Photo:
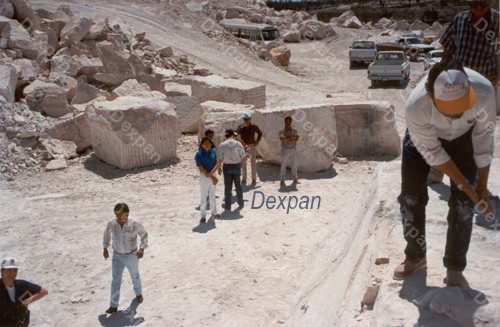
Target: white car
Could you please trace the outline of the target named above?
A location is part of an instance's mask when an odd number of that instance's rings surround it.
[[[431,68],[434,64],[441,62],[444,50],[433,50],[428,53],[424,62],[424,69],[427,70]]]
[[[404,52],[400,51],[382,51],[377,53],[375,61],[368,66],[368,77],[371,81],[372,87],[376,87],[380,83],[388,81],[399,81],[402,86],[406,86],[410,78],[411,70],[410,62]]]

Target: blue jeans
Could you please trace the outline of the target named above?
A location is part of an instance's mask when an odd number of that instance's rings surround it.
[[[229,210],[231,206],[232,202],[232,187],[234,182],[237,196],[237,201],[239,206],[243,206],[244,202],[243,201],[243,197],[241,185],[241,164],[223,164],[224,187],[225,186],[224,192],[225,196],[224,200],[226,209]]]
[[[402,164],[402,190],[398,199],[403,220],[404,237],[407,242],[405,253],[408,259],[417,260],[426,256],[425,226],[425,209],[428,202],[427,177],[430,171],[430,167],[415,147],[407,130],[403,143]],[[470,244],[473,221],[473,204],[466,194],[458,189],[455,183],[451,182],[451,195],[448,202],[449,209],[447,218],[448,227],[445,254],[443,261],[446,268],[452,270],[463,271],[466,266],[466,255]],[[477,171],[477,167],[475,163],[472,140],[472,128],[469,132],[451,141],[440,140],[442,146],[467,180],[471,183],[475,182]]]
[[[139,258],[137,256],[135,251],[131,254],[125,255],[121,254],[113,253],[112,260],[112,273],[111,296],[111,307],[118,307],[119,303],[120,295],[120,290],[122,281],[122,277],[124,268],[127,268],[130,274],[136,296],[138,295],[142,295],[142,287],[141,280],[138,267]]]

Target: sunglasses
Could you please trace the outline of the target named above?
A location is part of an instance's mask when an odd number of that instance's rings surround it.
[[[489,6],[489,3],[486,1],[472,1],[474,2],[470,2],[469,5],[472,8],[476,8],[480,7],[481,8],[485,8]]]

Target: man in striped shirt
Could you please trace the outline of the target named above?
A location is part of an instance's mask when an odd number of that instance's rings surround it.
[[[472,69],[478,72],[487,78],[495,85],[498,80],[497,71],[496,50],[498,46],[499,28],[499,12],[490,7],[490,0],[468,0],[470,10],[461,12],[457,14],[442,36],[440,42],[443,46],[445,50],[443,60],[446,61],[453,59],[464,66]]]

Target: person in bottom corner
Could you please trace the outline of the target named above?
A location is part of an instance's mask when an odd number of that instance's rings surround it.
[[[111,314],[116,313],[118,310],[123,272],[126,267],[129,272],[136,297],[136,302],[143,303],[142,284],[139,269],[139,259],[143,258],[145,249],[148,245],[148,234],[143,225],[129,218],[129,208],[127,204],[123,203],[119,203],[114,206],[114,211],[116,218],[108,223],[105,230],[103,238],[103,255],[106,260],[109,258],[108,246],[112,245],[113,252],[112,261],[112,272],[111,295],[110,307],[105,313]],[[140,248],[137,247],[137,238],[140,237]]]
[[[24,327],[29,326],[30,320],[30,311],[27,309],[29,305],[43,298],[48,295],[48,290],[40,286],[24,280],[17,279],[18,270],[19,268],[17,260],[13,258],[6,258],[1,261],[0,297],[0,326],[9,327]]]

